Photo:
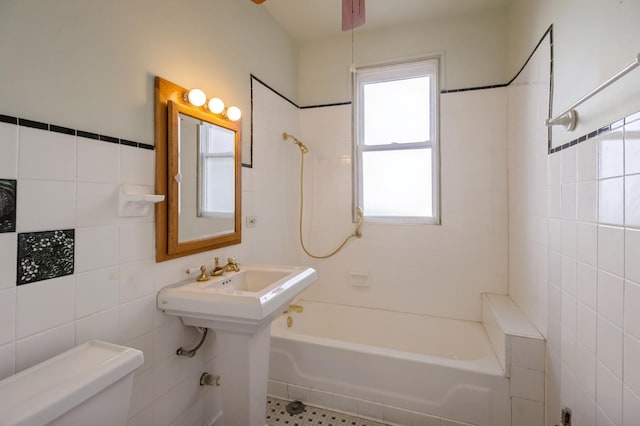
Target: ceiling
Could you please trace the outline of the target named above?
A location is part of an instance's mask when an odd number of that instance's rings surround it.
[[[366,0],[366,24],[361,28],[367,30],[377,30],[431,20],[449,18],[453,16],[477,12],[488,9],[506,7],[510,0]],[[267,0],[259,7],[266,7],[268,11],[294,40],[303,42],[334,37],[342,33],[341,28],[341,22],[342,0]]]

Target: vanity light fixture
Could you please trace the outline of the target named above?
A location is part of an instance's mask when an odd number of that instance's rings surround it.
[[[195,88],[191,90],[185,94],[185,100],[191,104],[197,107],[203,106],[206,102],[206,96],[205,92],[200,89]]]
[[[227,118],[232,121],[238,121],[241,117],[242,114],[240,109],[235,106],[231,106],[227,109],[226,114]]]
[[[208,110],[212,112],[212,113],[219,114],[223,112],[225,108],[225,105],[223,101],[219,98],[211,98],[208,102],[207,106]]]
[[[205,105],[207,110],[215,114],[221,114],[231,121],[238,121],[241,117],[242,114],[240,109],[235,106],[231,106],[225,109],[225,103],[219,98],[212,98],[207,101],[207,97],[204,91],[196,88],[190,90],[184,94],[184,101],[196,107],[201,107]]]

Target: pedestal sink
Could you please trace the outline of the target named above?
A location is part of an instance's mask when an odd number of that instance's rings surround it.
[[[222,386],[224,425],[229,426],[264,426],[270,343],[270,322],[284,311],[293,299],[317,278],[315,269],[300,267],[264,265],[241,265],[241,270],[201,282],[191,279],[164,288],[158,293],[157,306],[167,314],[180,316],[185,325],[204,327],[214,330],[219,354],[217,360]]]

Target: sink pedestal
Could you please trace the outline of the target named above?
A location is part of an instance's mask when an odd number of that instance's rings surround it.
[[[266,404],[268,373],[270,341],[270,322],[266,322],[258,330],[251,333],[240,333],[216,329],[216,345],[218,349],[217,368],[221,377],[221,385],[223,416],[225,426],[266,426]]]

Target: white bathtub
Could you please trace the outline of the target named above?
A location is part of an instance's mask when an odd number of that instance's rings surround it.
[[[304,313],[291,313],[293,327],[287,328],[287,314],[273,322],[271,330],[270,377],[271,383],[280,383],[306,388],[317,394],[330,396],[335,408],[346,407],[355,400],[358,406],[366,407],[360,414],[374,413],[374,417],[389,421],[421,414],[485,426],[505,426],[510,424],[509,386],[481,323],[306,301],[302,301]]]

